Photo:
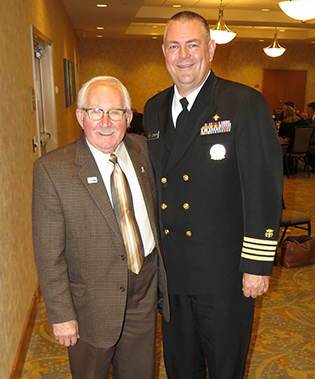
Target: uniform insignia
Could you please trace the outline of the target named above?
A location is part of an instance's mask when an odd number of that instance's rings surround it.
[[[229,120],[225,120],[225,121],[206,123],[201,127],[201,129],[200,134],[203,135],[215,134],[222,133],[226,133],[231,132],[231,121]]]
[[[217,114],[212,118],[216,121],[219,121],[217,120],[221,117]]]
[[[274,233],[274,230],[272,229],[266,229],[265,236],[267,238],[272,238]]]
[[[160,135],[160,132],[158,131],[152,131],[154,132],[150,132],[148,135],[148,140],[150,140],[159,139]]]
[[[221,144],[216,144],[211,147],[209,152],[210,154],[210,158],[213,160],[223,160],[225,157],[226,151],[225,147]]]
[[[265,240],[254,238],[244,236],[242,251],[241,256],[242,258],[254,261],[267,262],[273,262],[275,255],[278,242],[273,240]],[[270,231],[273,235],[274,229],[266,229],[266,233]]]

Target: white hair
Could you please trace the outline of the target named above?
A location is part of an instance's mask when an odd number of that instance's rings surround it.
[[[80,90],[78,94],[77,107],[77,108],[81,109],[85,108],[86,94],[89,87],[93,84],[97,82],[104,82],[114,86],[118,88],[121,92],[124,98],[125,106],[125,107],[128,113],[131,109],[131,99],[128,91],[124,85],[117,78],[109,76],[97,76],[84,83]]]

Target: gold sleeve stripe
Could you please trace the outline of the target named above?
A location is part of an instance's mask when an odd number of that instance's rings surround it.
[[[244,236],[244,242],[254,243],[264,245],[275,245],[275,246],[277,245],[277,241],[269,240],[265,240],[252,238]]]
[[[275,251],[268,252],[264,251],[255,250],[243,248],[242,251],[242,252],[255,255],[264,256],[273,256],[275,255]]]
[[[242,258],[250,259],[251,260],[264,261],[268,261],[272,262],[274,259],[274,257],[263,257],[250,255],[242,253],[242,255],[241,253]]]
[[[245,247],[256,249],[258,247],[260,248],[258,249],[264,250],[268,250],[272,251],[276,248],[273,246],[266,246],[251,244],[244,242],[243,245]]]

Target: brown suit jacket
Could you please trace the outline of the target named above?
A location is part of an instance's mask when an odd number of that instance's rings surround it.
[[[123,323],[126,303],[128,274],[125,247],[107,192],[97,165],[83,135],[80,139],[73,143],[57,149],[34,162],[33,197],[33,237],[35,258],[41,287],[50,323],[58,323],[78,319],[80,338],[96,347],[110,347],[116,343],[120,335]],[[159,311],[169,320],[169,310],[166,279],[159,238],[157,217],[158,213],[154,174],[149,160],[146,139],[137,135],[126,135],[124,142],[134,166],[145,201],[158,252],[159,278]]]

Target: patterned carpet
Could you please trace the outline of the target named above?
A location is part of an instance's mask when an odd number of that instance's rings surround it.
[[[307,266],[290,269],[284,268],[278,264],[274,269],[269,292],[257,300],[253,333],[247,365],[245,379],[252,379],[257,378],[264,379],[310,379],[315,378],[315,266]],[[52,336],[51,328],[47,323],[47,318],[43,302],[41,302],[21,379],[71,379],[68,366],[66,349],[60,346]],[[315,174],[311,174],[311,179],[299,168],[297,175],[290,175],[289,180],[284,175],[284,198],[287,209],[294,209],[307,212],[312,216],[312,230],[315,231]],[[163,362],[161,342],[161,331],[159,326],[157,340],[157,368],[156,379],[167,379]],[[287,234],[296,235],[303,234],[298,230],[291,229]]]

